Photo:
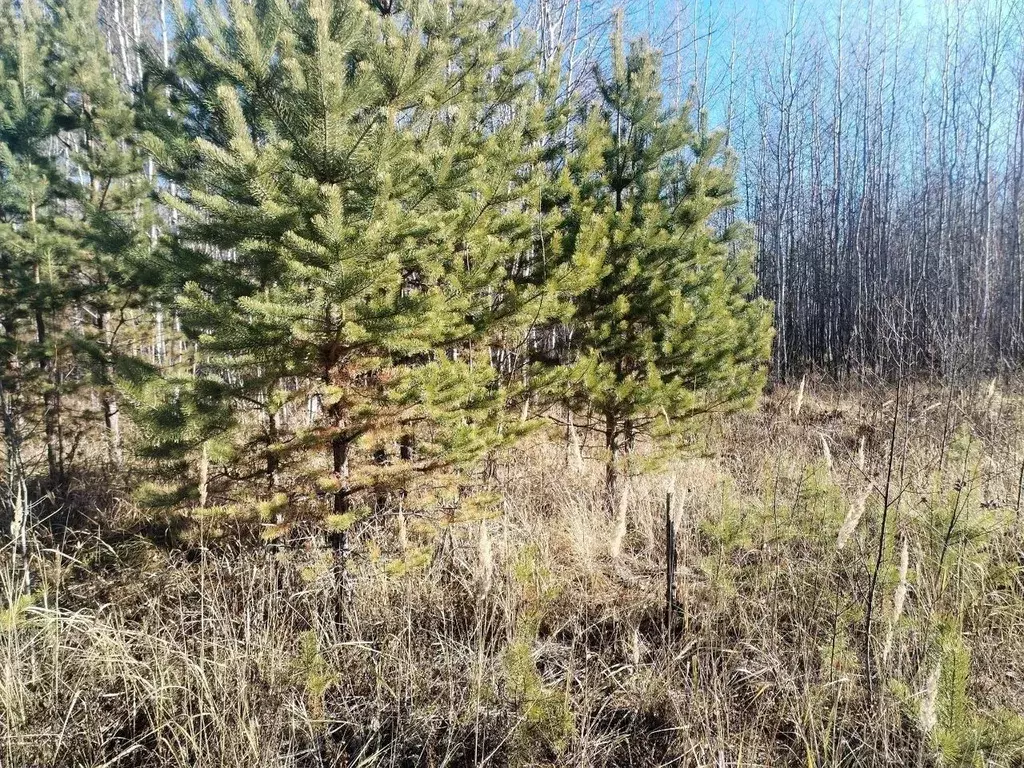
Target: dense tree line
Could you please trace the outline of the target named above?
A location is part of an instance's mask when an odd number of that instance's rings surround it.
[[[0,384],[10,517],[21,532],[30,505],[27,478],[57,500],[88,470],[132,470],[137,501],[149,504],[213,506],[261,518],[270,537],[310,520],[324,522],[342,553],[346,529],[364,515],[384,509],[453,509],[465,503],[491,456],[545,420],[573,414],[574,427],[598,435],[607,465],[610,504],[639,437],[671,451],[700,415],[747,405],[763,384],[771,333],[768,306],[754,297],[751,237],[731,216],[736,175],[721,134],[662,103],[661,57],[643,42],[628,46],[619,23],[611,61],[592,70],[596,91],[575,96],[532,43],[512,41],[513,9],[484,0],[390,4],[363,0],[195,2],[172,17],[164,4],[25,1],[6,9],[0,22],[0,326]]]
[[[773,59],[752,75],[751,113],[737,127],[737,143],[747,159],[746,198],[749,213],[759,222],[759,277],[766,293],[777,301],[777,365],[783,372],[809,364],[835,368],[926,369],[948,374],[963,366],[1018,366],[1024,349],[1024,254],[1021,241],[1022,61],[1021,9],[1018,3],[1000,1],[929,4],[926,17],[912,3],[836,3],[814,23],[793,10]]]
[[[779,376],[814,368],[841,375],[873,369],[887,376],[914,369],[949,376],[961,370],[1017,368],[1024,350],[1024,254],[1020,236],[1022,169],[1024,162],[1024,8],[1018,0],[954,0],[933,3],[836,0],[782,0],[758,5],[691,0],[660,4],[630,0],[523,0],[511,36],[537,39],[541,68],[560,70],[562,93],[591,97],[597,88],[592,62],[608,62],[614,15],[622,12],[626,31],[663,50],[661,80],[664,102],[677,109],[687,100],[725,133],[728,146],[737,154],[743,217],[756,227],[758,290],[775,303],[774,373]],[[155,0],[103,0],[101,14],[121,79],[133,79],[132,40],[149,38],[154,51],[161,48],[162,3]]]
[[[837,374],[875,370],[889,377],[911,370],[949,376],[963,370],[1018,368],[1024,348],[1024,258],[1020,233],[1022,164],[1024,160],[1024,6],[1014,0],[949,0],[945,2],[818,0],[751,4],[680,0],[671,4],[625,3],[631,27],[670,53],[664,63],[665,99],[676,105],[687,97],[724,129],[741,162],[740,187],[745,218],[756,226],[758,289],[775,303],[774,373],[780,377],[814,368]],[[592,0],[535,0],[526,15],[573,75],[574,88],[590,88],[580,61],[606,55],[607,21],[615,4]]]

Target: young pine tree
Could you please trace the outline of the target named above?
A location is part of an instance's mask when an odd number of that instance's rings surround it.
[[[763,302],[753,299],[752,250],[739,225],[722,228],[722,213],[733,205],[733,168],[723,149],[723,136],[694,128],[684,115],[672,115],[663,108],[659,56],[640,42],[625,53],[620,33],[616,34],[609,77],[597,72],[599,100],[580,125],[569,167],[576,187],[568,203],[567,252],[586,250],[601,262],[601,279],[578,297],[570,340],[574,362],[564,378],[567,403],[575,412],[592,414],[591,428],[603,434],[607,455],[607,492],[611,504],[624,458],[642,435],[652,439],[664,452],[677,446],[698,415],[742,407],[762,390],[771,337],[770,314]]]
[[[547,272],[534,246],[547,224],[538,213],[548,108],[530,57],[504,41],[510,10],[485,0],[382,2],[374,0],[269,0],[223,4],[213,1],[197,3],[183,26],[171,72],[163,80],[182,131],[163,129],[161,168],[178,185],[180,226],[164,266],[168,281],[183,288],[179,305],[185,332],[199,343],[198,376],[174,385],[178,404],[184,387],[227,405],[235,417],[205,434],[183,423],[192,406],[180,408],[167,437],[217,441],[220,464],[255,452],[262,460],[258,489],[294,515],[327,516],[334,529],[344,529],[369,500],[420,490],[423,505],[436,500],[440,473],[466,465],[517,434],[519,420],[505,418],[510,394],[490,362],[499,340],[563,306],[556,291],[572,268]]]
[[[101,404],[110,463],[118,464],[122,455],[113,369],[130,351],[120,340],[131,310],[140,306],[142,295],[134,275],[146,248],[147,186],[142,175],[142,156],[133,148],[134,122],[130,101],[115,80],[97,22],[98,7],[94,0],[68,0],[38,3],[29,0],[6,9],[0,19],[0,261],[5,280],[0,297],[5,385],[21,416],[32,418],[31,400],[39,401],[50,481],[62,479],[70,449],[65,443],[65,431],[89,425],[88,413],[66,414],[69,393],[85,385]]]
[[[60,200],[53,181],[60,176],[51,146],[55,135],[54,102],[47,93],[46,64],[48,53],[44,9],[34,1],[8,6],[0,13],[0,274],[0,324],[2,328],[2,382],[10,413],[4,430],[23,432],[23,437],[7,436],[16,443],[42,426],[49,482],[57,486],[63,474],[63,452],[60,430],[60,403],[55,362],[59,339],[53,318],[67,305],[66,277],[73,245],[52,226]]]
[[[119,85],[97,20],[98,0],[63,0],[49,3],[47,75],[48,93],[54,104],[54,121],[65,156],[54,186],[61,198],[60,213],[52,223],[74,247],[70,292],[76,314],[81,318],[72,337],[76,357],[88,374],[85,382],[100,401],[109,464],[116,467],[122,463],[122,442],[117,388],[119,373],[129,373],[140,363],[135,353],[140,345],[134,326],[149,302],[145,276],[151,245],[149,231],[155,213],[151,201],[151,186],[143,171],[146,159],[139,145],[132,99]]]

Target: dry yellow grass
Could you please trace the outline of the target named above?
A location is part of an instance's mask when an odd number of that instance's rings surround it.
[[[335,621],[336,590],[329,553],[296,544],[276,554],[254,540],[209,536],[213,526],[196,521],[169,547],[132,532],[129,515],[120,511],[100,533],[36,531],[35,590],[28,599],[17,598],[18,572],[7,556],[0,582],[7,606],[0,617],[0,762],[6,766],[434,766],[495,765],[736,766],[1021,765],[1024,729],[1010,714],[1024,698],[1024,594],[1018,502],[1022,459],[1020,398],[1004,387],[993,417],[994,394],[907,388],[892,440],[893,396],[885,390],[844,393],[811,386],[773,392],[757,411],[707,426],[688,457],[656,474],[632,477],[622,515],[606,516],[600,465],[592,449],[541,437],[501,460],[495,483],[502,501],[490,520],[448,525],[410,509],[353,528],[341,623]],[[678,607],[672,641],[664,633],[664,503],[674,477],[677,501]],[[869,595],[884,510],[888,516],[875,592]]]

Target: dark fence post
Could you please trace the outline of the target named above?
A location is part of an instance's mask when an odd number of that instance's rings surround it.
[[[676,550],[675,531],[672,510],[673,495],[670,490],[666,496],[665,519],[666,543],[666,589],[665,622],[666,636],[670,643],[672,639],[672,628],[675,605]]]

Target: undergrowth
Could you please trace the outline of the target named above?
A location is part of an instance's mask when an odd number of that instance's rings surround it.
[[[35,526],[30,595],[20,595],[19,561],[4,559],[0,621],[0,763],[11,766],[345,766],[584,765],[1024,766],[1024,580],[1020,517],[1023,403],[1011,392],[956,393],[904,385],[904,389],[849,393],[823,389],[804,397],[779,389],[756,412],[713,423],[695,440],[689,455],[660,474],[633,477],[624,539],[605,511],[599,460],[578,471],[559,435],[544,436],[495,461],[488,508],[460,517],[387,512],[350,522],[351,554],[340,570],[313,533],[287,541],[261,536],[259,509],[244,517],[205,509],[158,521],[122,502],[87,511],[92,524]],[[665,507],[667,488],[674,487],[678,564],[671,638],[665,629]]]

